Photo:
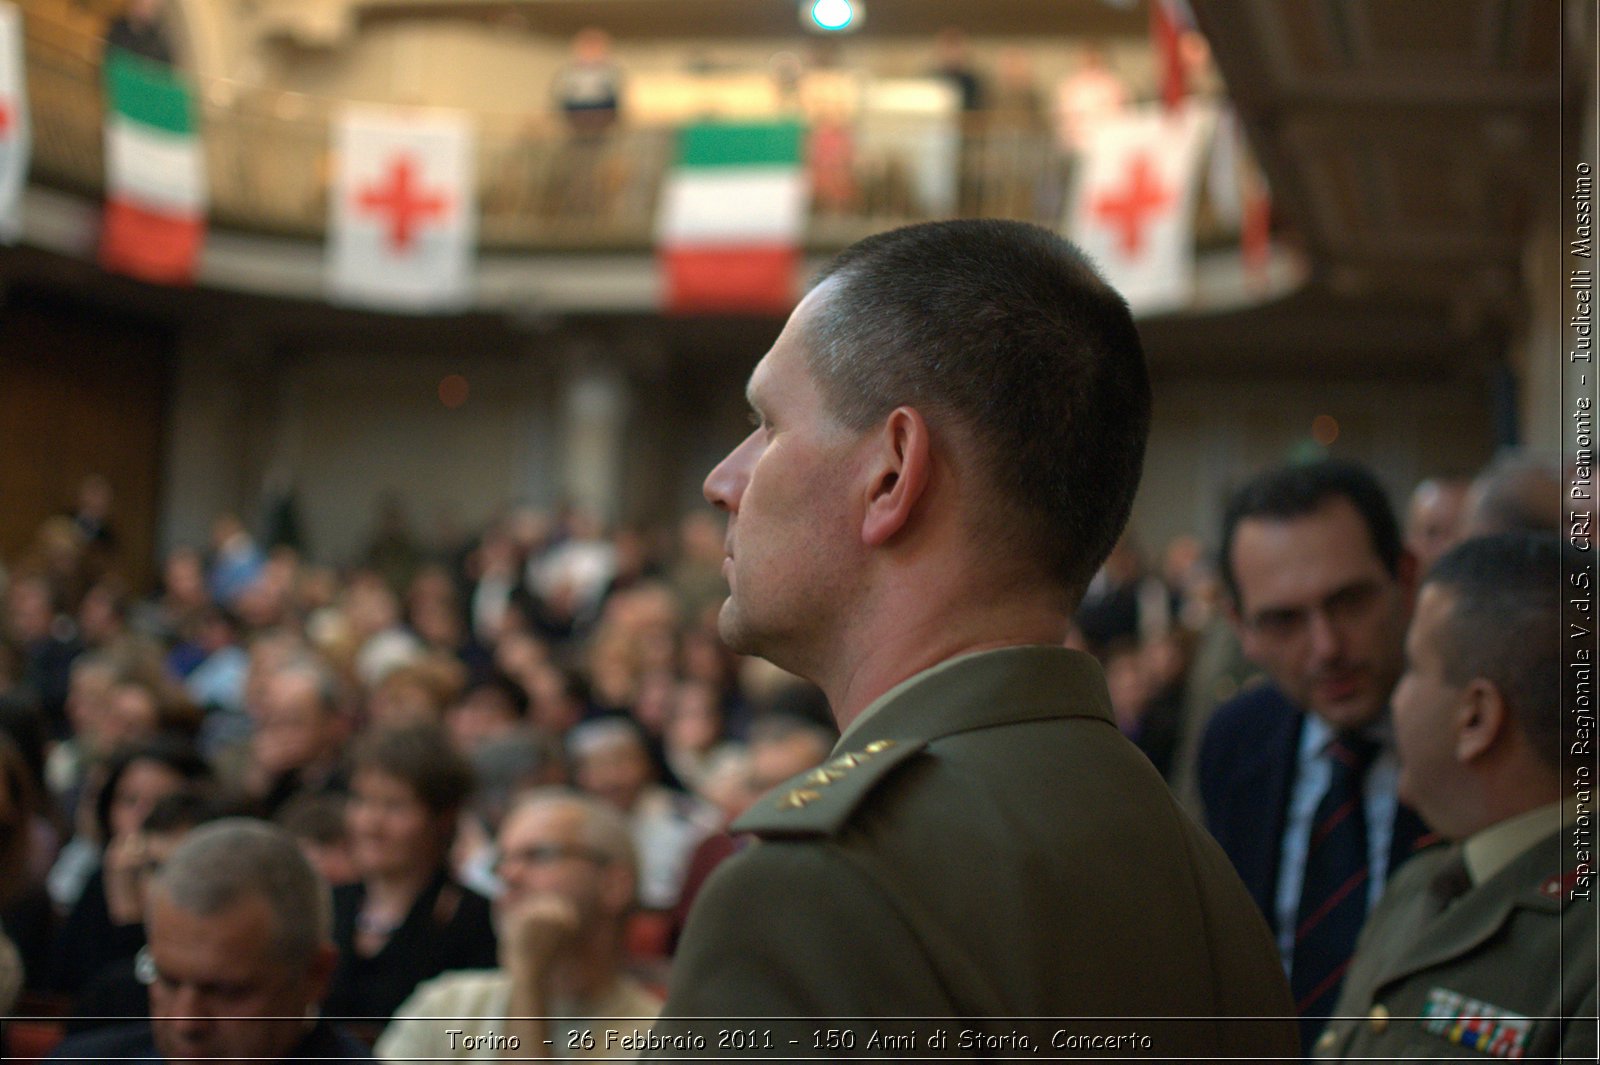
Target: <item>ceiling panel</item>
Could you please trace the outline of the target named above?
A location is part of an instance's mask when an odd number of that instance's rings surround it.
[[[1418,301],[1446,325],[1461,301],[1497,284],[1509,289],[1490,301],[1498,314],[1515,314],[1517,273],[1536,206],[1550,196],[1560,118],[1561,2],[1548,0],[1192,0],[1196,14],[1272,187],[1276,211],[1309,252],[1315,277],[1325,290]]]
[[[1346,12],[1362,63],[1381,66],[1405,62],[1419,67],[1478,68],[1494,63],[1487,41],[1490,26],[1500,20],[1505,3],[1500,0],[1478,3],[1450,0],[1322,0],[1330,11]]]

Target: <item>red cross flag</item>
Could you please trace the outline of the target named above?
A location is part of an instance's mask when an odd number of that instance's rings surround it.
[[[1193,220],[1195,195],[1203,150],[1214,126],[1214,110],[1189,101],[1171,112],[1154,105],[1109,118],[1094,129],[1085,146],[1069,211],[1067,230],[1136,312],[1145,313],[1181,306],[1190,298],[1193,278],[1194,241]]]
[[[471,297],[476,224],[473,133],[464,114],[435,111],[421,112],[354,106],[342,112],[334,134],[334,185],[330,205],[327,281],[331,295],[342,302],[392,310],[419,311],[450,310],[463,306]]]
[[[20,233],[20,203],[27,176],[31,144],[26,97],[26,82],[23,61],[21,22],[17,7],[11,3],[0,0],[0,243],[13,243]]]

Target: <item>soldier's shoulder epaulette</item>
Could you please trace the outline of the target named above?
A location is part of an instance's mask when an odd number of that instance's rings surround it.
[[[732,823],[732,831],[752,833],[764,838],[816,837],[833,835],[847,820],[873,788],[895,768],[924,749],[927,742],[883,739],[841,754],[775,788]]]

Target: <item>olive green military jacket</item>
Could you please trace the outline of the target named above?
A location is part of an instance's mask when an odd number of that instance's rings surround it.
[[[898,688],[845,736],[832,761],[773,790],[733,826],[761,837],[715,872],[690,913],[653,1050],[670,1055],[956,1055],[1296,1057],[1298,1044],[1287,986],[1266,926],[1221,850],[1180,809],[1152,765],[1113,725],[1103,675],[1090,656],[1052,647],[1014,647],[956,659]]]
[[[1559,832],[1546,837],[1485,882],[1467,890],[1444,909],[1434,886],[1461,865],[1459,845],[1441,846],[1418,855],[1397,872],[1363,930],[1332,1019],[1313,1050],[1318,1057],[1387,1060],[1494,1057],[1594,1061],[1596,1054],[1596,905],[1571,840]]]

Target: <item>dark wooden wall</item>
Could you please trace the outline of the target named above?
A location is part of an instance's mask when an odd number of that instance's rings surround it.
[[[118,539],[116,561],[139,593],[147,590],[156,572],[154,556],[166,403],[173,364],[174,336],[169,326],[23,286],[10,287],[0,308],[0,557],[14,570],[47,517],[71,510],[82,478],[98,472],[110,480],[115,496],[112,523]]]

